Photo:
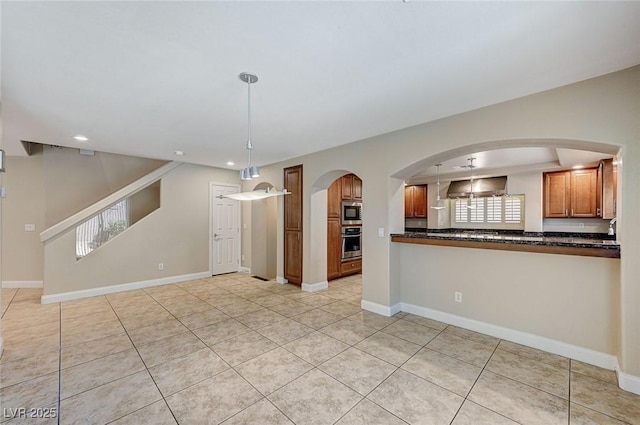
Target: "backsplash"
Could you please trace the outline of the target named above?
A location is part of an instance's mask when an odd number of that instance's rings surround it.
[[[602,233],[606,234],[608,232],[609,222],[608,220],[598,219],[543,219],[543,229],[544,233],[551,232],[588,233]]]

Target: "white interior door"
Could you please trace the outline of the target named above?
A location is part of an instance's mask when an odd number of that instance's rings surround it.
[[[222,195],[234,193],[238,193],[238,187],[211,184],[211,211],[212,215],[211,222],[211,266],[213,275],[225,273],[236,272],[239,270],[240,235],[239,230],[239,201],[220,197]]]

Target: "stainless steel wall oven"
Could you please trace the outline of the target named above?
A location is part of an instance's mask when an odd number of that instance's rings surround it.
[[[354,227],[342,227],[342,261],[349,260],[359,258],[362,256],[361,226]]]

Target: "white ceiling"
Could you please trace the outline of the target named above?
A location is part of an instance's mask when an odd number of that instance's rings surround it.
[[[268,164],[623,69],[640,63],[640,2],[131,2],[2,2],[2,142],[9,155],[24,154],[19,141],[23,140],[152,158],[183,161],[237,169],[245,167],[247,86],[237,78],[242,71],[255,72],[260,79],[252,88],[254,164]],[[91,138],[84,144],[71,139],[78,133]],[[174,150],[183,150],[187,155],[176,159]],[[233,168],[226,165],[228,159],[237,162]]]

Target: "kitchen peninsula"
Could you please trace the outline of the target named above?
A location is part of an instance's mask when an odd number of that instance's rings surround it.
[[[400,234],[391,234],[391,241],[395,242],[417,244],[514,251],[586,256],[610,258],[620,258],[620,245],[614,240],[607,239],[607,235],[591,235],[567,233],[566,234],[558,233],[545,234],[541,233],[530,234],[523,232],[488,232],[466,231],[451,229],[451,231],[408,232]]]

